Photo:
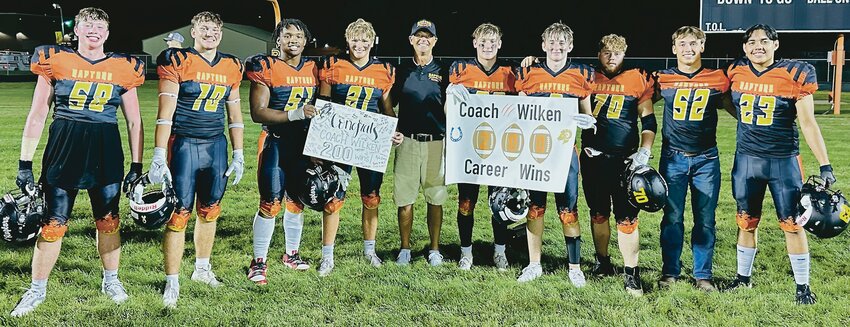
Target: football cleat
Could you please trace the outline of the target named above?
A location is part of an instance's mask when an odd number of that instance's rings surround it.
[[[577,288],[581,288],[585,286],[586,284],[586,279],[584,273],[579,269],[569,269],[568,276],[573,286]]]
[[[543,275],[542,265],[538,264],[533,265],[529,265],[522,270],[521,275],[517,278],[517,282],[523,283],[531,281]]]
[[[796,293],[795,300],[796,304],[801,305],[806,305],[815,304],[816,300],[816,296],[811,290],[809,284],[796,284]]]
[[[643,291],[639,281],[636,277],[632,275],[624,274],[624,288],[628,294],[638,297],[643,296]]]
[[[504,252],[494,252],[493,259],[494,263],[496,267],[499,271],[506,271],[508,268],[509,263],[508,262],[506,255]]]
[[[318,272],[319,276],[321,277],[325,277],[329,275],[332,271],[334,268],[334,260],[331,258],[322,258],[319,265]]]
[[[751,277],[748,276],[736,275],[736,279],[728,286],[726,290],[729,291],[739,289],[748,288],[746,289],[752,288],[752,284]]]
[[[296,270],[303,271],[309,269],[309,264],[304,260],[300,256],[299,252],[295,251],[292,255],[284,254],[281,259],[283,264],[289,268]]]
[[[593,275],[602,276],[612,276],[617,274],[616,269],[610,261],[610,257],[603,257],[596,255],[597,260],[592,269],[591,272]]]
[[[436,251],[433,251],[429,253],[427,258],[429,263],[432,267],[434,267],[442,265],[443,261],[443,256],[440,252]]]
[[[267,278],[267,265],[263,258],[257,258],[252,260],[249,268],[248,275],[249,280],[253,282],[258,285],[265,285],[268,283]]]
[[[464,256],[462,255],[459,261],[458,265],[460,270],[462,270],[469,271],[473,265],[473,260],[472,256]]]
[[[191,277],[192,280],[208,285],[214,288],[221,286],[221,283],[217,280],[216,276],[209,266],[206,268],[200,268],[200,269],[196,267]]]
[[[411,258],[411,254],[409,250],[407,251],[400,251],[396,261],[396,264],[402,266],[406,266],[410,264]]]
[[[372,266],[377,268],[382,266],[382,261],[375,252],[365,252],[364,255],[365,260]]]
[[[129,297],[123,285],[120,281],[116,280],[111,282],[102,282],[101,292],[109,297],[113,301],[117,304],[121,304],[126,301]]]
[[[179,299],[180,288],[179,284],[167,282],[163,294],[163,305],[168,309],[175,309],[177,305],[178,297]]]
[[[13,317],[20,317],[25,315],[31,312],[45,300],[46,296],[46,292],[37,291],[33,289],[28,289],[10,314]]]

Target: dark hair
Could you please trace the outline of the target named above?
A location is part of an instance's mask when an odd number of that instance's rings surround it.
[[[774,41],[779,40],[779,36],[777,32],[774,28],[769,25],[765,24],[755,24],[746,30],[744,34],[742,39],[742,43],[747,43],[749,39],[755,31],[759,30],[763,30],[769,40]]]
[[[275,28],[272,41],[276,43],[285,28],[289,26],[293,26],[297,29],[304,32],[305,38],[308,44],[312,39],[311,33],[309,31],[305,23],[298,19],[291,18],[287,18],[280,21]]]

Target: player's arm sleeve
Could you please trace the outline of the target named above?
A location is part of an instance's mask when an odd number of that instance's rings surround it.
[[[55,80],[53,75],[52,66],[51,68],[52,58],[57,54],[59,50],[57,47],[49,46],[41,46],[36,48],[31,58],[30,69],[32,73],[45,78],[52,83]]]
[[[449,71],[449,82],[452,84],[459,84],[462,82],[461,77],[461,66],[462,64],[458,61],[454,61],[451,65]]]
[[[141,60],[135,57],[131,57],[130,61],[133,67],[133,75],[130,80],[127,86],[127,90],[132,89],[142,85],[145,81],[145,77],[146,67],[145,63]]]
[[[795,73],[795,81],[799,89],[799,91],[796,96],[798,100],[810,95],[812,95],[817,91],[818,87],[816,75],[816,71],[812,65],[807,63],[801,63],[801,67],[798,68]]]
[[[181,81],[180,77],[181,74],[180,70],[182,63],[187,57],[181,53],[170,48],[163,51],[157,58],[157,75],[162,80],[167,80],[175,83],[179,85]]]
[[[652,101],[656,88],[656,82],[652,75],[646,73],[642,71],[642,75],[644,79],[644,88],[642,93],[638,99],[638,103],[642,103],[646,101]]]

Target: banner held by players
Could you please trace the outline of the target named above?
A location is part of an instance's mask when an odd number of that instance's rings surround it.
[[[551,192],[563,192],[571,162],[576,130],[573,116],[577,114],[577,99],[494,95],[472,95],[466,101],[451,95],[447,97],[446,109],[448,137],[446,148],[446,183],[468,183],[512,187]]]
[[[320,111],[311,121],[303,154],[309,156],[379,172],[385,172],[392,145],[392,137],[397,125],[397,118],[353,108],[317,99],[315,107]]]

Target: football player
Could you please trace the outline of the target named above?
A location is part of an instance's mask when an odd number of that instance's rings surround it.
[[[310,267],[300,256],[298,251],[303,227],[302,213],[304,206],[296,196],[299,182],[303,183],[307,160],[302,154],[308,125],[306,119],[315,115],[315,109],[312,105],[318,83],[318,68],[317,63],[302,56],[306,43],[312,38],[306,25],[298,19],[283,19],[275,28],[273,39],[281,51],[278,57],[260,54],[246,60],[247,77],[251,80],[250,107],[253,121],[264,125],[264,129],[258,140],[259,163],[258,184],[260,192],[260,205],[253,221],[253,240],[254,256],[249,269],[248,278],[258,284],[266,284],[267,256],[275,225],[275,218],[283,208],[283,229],[285,234],[286,250],[281,260],[287,268],[305,270]]]
[[[592,127],[595,120],[591,115],[590,96],[595,71],[588,65],[567,62],[568,55],[573,47],[573,31],[566,24],[554,23],[545,29],[542,35],[542,48],[546,55],[545,61],[520,69],[517,79],[516,88],[520,95],[577,98],[581,114],[574,117],[580,126],[586,128]],[[564,192],[554,194],[557,212],[562,225],[569,265],[569,279],[574,286],[583,287],[586,283],[584,275],[580,268],[580,231],[577,212],[579,161],[577,153],[573,150],[571,163]],[[527,228],[528,234],[529,264],[518,278],[518,282],[527,282],[541,276],[543,272],[540,262],[544,224],[543,220],[546,209],[547,192],[530,191],[531,206],[529,210]]]
[[[452,94],[464,93],[481,94],[507,94],[516,95],[514,65],[497,57],[501,44],[502,33],[499,27],[490,23],[485,23],[478,26],[472,34],[473,40],[472,44],[476,51],[476,58],[460,60],[453,62],[449,71],[449,80],[451,84],[447,89],[447,93]],[[473,264],[472,247],[472,234],[474,223],[474,210],[479,194],[479,185],[474,184],[458,183],[458,208],[457,219],[461,249],[461,256],[458,267],[462,270],[470,270]],[[493,261],[499,270],[507,270],[508,262],[505,252],[505,247],[509,237],[507,228],[493,219],[494,249]],[[492,190],[488,186],[488,195]]]
[[[582,131],[581,171],[586,200],[590,210],[592,234],[596,253],[596,263],[592,271],[596,275],[611,275],[615,273],[608,251],[610,235],[609,219],[612,207],[615,216],[620,250],[623,256],[625,269],[624,286],[628,293],[638,296],[643,294],[639,276],[638,259],[639,247],[638,210],[628,202],[625,191],[620,182],[626,169],[633,169],[648,163],[657,127],[652,105],[652,97],[654,90],[654,81],[648,73],[641,69],[623,69],[623,61],[627,47],[625,38],[614,33],[600,39],[598,57],[601,66],[595,73],[594,91],[591,97],[593,114],[597,120],[598,132]],[[640,119],[640,132],[637,126]]]
[[[162,303],[168,308],[175,308],[180,291],[178,275],[184,249],[185,231],[191,217],[193,203],[198,207],[194,236],[196,260],[192,280],[215,287],[221,285],[212,270],[210,262],[217,221],[221,213],[221,202],[229,175],[233,175],[233,185],[237,184],[242,176],[244,163],[243,146],[243,127],[239,90],[243,67],[239,58],[219,52],[217,48],[221,41],[223,23],[219,15],[209,12],[201,12],[192,18],[191,36],[194,40],[194,47],[165,49],[157,59],[157,72],[159,76],[159,111],[156,123],[155,146],[149,176],[155,184],[164,178],[172,181],[180,203],[167,223],[163,243],[165,262],[166,283]],[[229,130],[231,144],[233,149],[231,164],[227,162],[227,139],[223,133],[225,127]],[[225,116],[230,124],[225,126]]]
[[[797,207],[801,197],[802,175],[800,164],[796,157],[799,153],[799,141],[797,119],[810,149],[820,164],[820,174],[827,185],[834,183],[835,179],[822,136],[814,115],[813,93],[817,90],[817,81],[814,67],[808,63],[790,60],[776,60],[774,54],[779,47],[778,33],[768,25],[758,24],[751,27],[744,33],[742,45],[745,56],[729,66],[726,72],[731,81],[732,100],[739,118],[737,128],[737,145],[732,174],[732,189],[737,205],[736,219],[739,229],[737,244],[737,276],[730,288],[752,288],[751,277],[757,242],[757,228],[762,216],[762,204],[766,188],[770,188],[780,227],[783,231],[796,285],[796,304],[814,304],[816,299],[809,286],[810,258],[806,233],[796,221],[799,214]]]
[[[395,77],[395,71],[392,65],[370,57],[370,53],[376,38],[376,33],[371,23],[359,18],[347,26],[345,36],[348,47],[348,57],[331,56],[326,58],[320,71],[320,97],[332,102],[367,111],[395,117],[390,93]],[[375,267],[380,267],[382,263],[375,250],[378,221],[378,207],[381,201],[380,188],[383,178],[383,173],[358,168],[362,206],[361,215],[365,260]],[[334,266],[333,251],[339,223],[339,212],[345,195],[332,203],[329,212],[334,213],[323,218],[323,234],[322,260],[320,261],[319,274],[324,277],[331,272]],[[404,136],[396,131],[392,140],[396,145],[402,142]],[[350,173],[352,167],[339,164],[342,169]]]
[[[715,241],[715,216],[720,186],[720,167],[716,136],[718,109],[724,106],[723,98],[728,95],[729,82],[722,70],[701,67],[701,55],[704,50],[706,38],[704,32],[694,26],[683,26],[674,32],[672,38],[672,51],[677,57],[677,66],[655,72],[658,96],[664,100],[662,139],[662,153],[658,169],[668,185],[668,195],[661,224],[660,242],[662,250],[663,267],[659,286],[666,287],[678,280],[681,272],[681,257],[684,235],[684,214],[686,193],[691,189],[691,200],[694,223],[691,235],[691,248],[693,252],[693,272],[697,288],[707,291],[717,291],[712,282],[712,263]],[[732,108],[727,107],[733,116]]]
[[[118,277],[120,242],[118,208],[124,164],[124,159],[116,112],[120,105],[126,120],[132,161],[129,173],[124,178],[124,188],[137,179],[142,169],[143,132],[136,87],[144,83],[145,65],[141,60],[128,55],[104,52],[103,46],[109,35],[109,17],[102,9],[88,7],[79,11],[75,18],[74,32],[79,40],[78,49],[52,45],[36,47],[31,63],[31,69],[38,77],[31,108],[23,132],[17,184],[23,192],[31,194],[37,186],[32,173],[33,158],[52,102],[54,111],[42,162],[41,176],[38,182],[45,195],[47,211],[40,236],[36,242],[32,262],[32,284],[11,313],[15,317],[24,316],[45,300],[48,277],[58,258],[76,196],[81,189],[88,190],[97,232],[97,247],[103,266],[102,292],[119,304],[129,298]]]

